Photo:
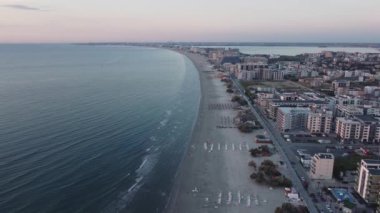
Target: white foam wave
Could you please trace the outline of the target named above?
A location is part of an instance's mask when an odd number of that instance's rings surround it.
[[[111,213],[116,213],[121,212],[125,209],[128,204],[132,199],[136,193],[140,188],[143,184],[142,181],[144,177],[142,176],[140,176],[136,178],[134,183],[130,188],[129,186],[128,190],[120,193],[119,196],[118,200],[113,202],[105,208],[102,212]]]
[[[137,169],[135,170],[136,176],[135,182],[130,186],[127,190],[120,193],[117,200],[109,205],[103,212],[119,212],[123,211],[132,200],[133,199],[135,195],[144,184],[144,178],[149,175],[150,172],[152,171],[158,160],[159,152],[156,152],[156,151],[160,147],[156,147],[155,150],[155,153],[146,155]],[[150,148],[148,149],[153,149],[153,146]]]
[[[134,190],[135,188],[136,190],[136,188],[143,179],[143,177],[137,177],[134,184],[128,189],[128,192],[130,192]]]
[[[169,119],[167,118],[163,119],[165,120],[160,121],[161,126],[166,126],[167,122],[168,124]]]
[[[148,159],[146,158],[145,157],[142,163],[141,163],[139,167],[136,171],[137,171],[141,170],[146,163]]]
[[[139,176],[145,176],[149,174],[152,169],[153,169],[156,164],[158,160],[158,154],[160,153],[154,152],[156,153],[149,154],[146,156],[144,158],[142,162],[136,171],[136,174]]]

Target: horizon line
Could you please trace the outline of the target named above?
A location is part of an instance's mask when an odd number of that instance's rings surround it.
[[[0,45],[9,44],[218,44],[222,45],[229,46],[228,44],[254,44],[258,45],[259,44],[263,45],[268,44],[305,44],[305,45],[309,44],[313,45],[318,44],[329,44],[338,45],[342,44],[361,45],[380,45],[380,42],[336,42],[332,41],[326,42],[319,42],[315,41],[311,42],[303,42],[305,41],[297,42],[293,42],[271,41],[89,41],[67,42],[52,42],[46,41],[48,42],[0,42]]]

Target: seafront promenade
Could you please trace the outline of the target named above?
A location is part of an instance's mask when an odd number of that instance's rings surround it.
[[[242,133],[236,128],[218,128],[218,126],[228,123],[229,127],[233,125],[232,119],[237,115],[237,111],[230,107],[232,95],[226,93],[226,87],[220,79],[220,73],[215,72],[203,56],[187,53],[182,53],[192,60],[199,72],[201,85],[202,95],[199,111],[198,119],[194,128],[193,136],[187,152],[181,165],[165,212],[171,213],[180,212],[261,212],[274,212],[275,208],[287,201],[281,188],[274,189],[264,185],[259,185],[249,178],[253,170],[247,163],[254,159],[250,156],[249,149],[259,146],[253,142],[256,134],[263,134],[264,130],[256,130],[252,133]],[[269,159],[276,163],[283,159],[276,154],[270,157],[262,158],[255,158],[256,163],[260,164],[264,159]],[[287,176],[286,168],[280,166],[279,170]]]

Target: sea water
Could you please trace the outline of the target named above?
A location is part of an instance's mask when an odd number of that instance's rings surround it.
[[[200,87],[198,73],[191,61],[182,55],[168,50],[143,47],[80,45],[20,45],[0,45],[0,212],[161,212],[165,205],[180,161],[189,142],[198,111],[200,96]]]

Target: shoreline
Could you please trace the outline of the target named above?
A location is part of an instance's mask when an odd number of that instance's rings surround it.
[[[192,131],[191,135],[190,140],[186,148],[179,164],[178,167],[177,171],[174,176],[174,181],[172,187],[170,191],[169,198],[167,201],[163,210],[163,212],[169,212],[167,208],[172,208],[172,206],[175,202],[179,190],[179,186],[178,186],[180,178],[183,173],[183,168],[184,168],[183,164],[185,163],[186,156],[188,153],[190,147],[193,143],[194,138],[196,131],[197,126],[199,126],[201,110],[201,107],[204,103],[204,86],[202,82],[203,82],[201,78],[201,70],[202,68],[199,62],[193,59],[188,55],[184,52],[176,51],[171,49],[167,49],[167,50],[175,52],[190,60],[196,69],[198,73],[198,76],[200,88],[200,99],[199,101],[197,117],[193,125]]]

